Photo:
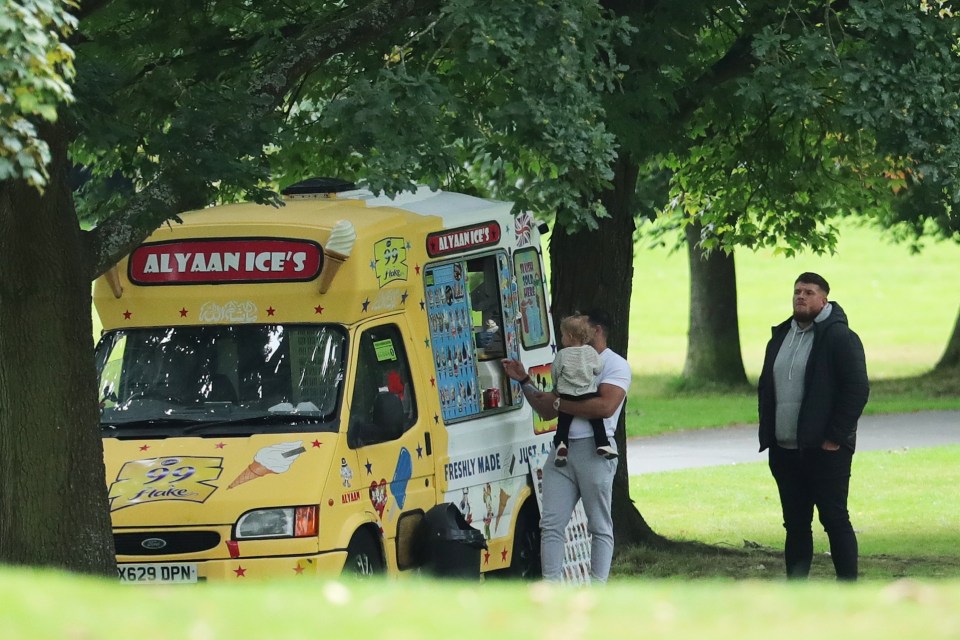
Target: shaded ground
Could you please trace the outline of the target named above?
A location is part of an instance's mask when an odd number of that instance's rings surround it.
[[[778,550],[746,541],[741,548],[703,545],[699,543],[679,543],[668,549],[631,548],[620,551],[614,559],[611,578],[704,579],[766,580],[784,580],[782,553]],[[913,579],[960,579],[960,558],[953,556],[919,557],[899,557],[887,555],[860,556],[860,573],[863,580],[888,580],[909,577]],[[812,579],[834,580],[835,575],[829,553],[822,553],[815,556],[811,574]]]

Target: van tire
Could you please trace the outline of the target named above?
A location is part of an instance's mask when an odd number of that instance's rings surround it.
[[[384,564],[379,546],[370,533],[360,530],[355,533],[347,549],[347,556],[343,571],[343,574],[362,578],[382,574],[384,570]]]
[[[528,500],[518,514],[514,535],[510,566],[505,569],[489,573],[490,577],[529,580],[539,580],[542,576],[540,548],[541,539],[540,520],[540,515],[534,500]]]

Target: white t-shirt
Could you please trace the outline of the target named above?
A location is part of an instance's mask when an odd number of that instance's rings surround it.
[[[604,384],[611,384],[624,390],[625,394],[624,399],[617,408],[613,415],[603,420],[608,438],[613,439],[617,427],[619,415],[631,383],[632,373],[628,361],[608,348],[599,354],[602,364],[602,369],[597,379],[597,386]],[[593,432],[587,419],[575,416],[571,424],[569,436],[570,440],[593,437]]]

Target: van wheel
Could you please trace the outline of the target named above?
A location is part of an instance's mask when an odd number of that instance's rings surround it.
[[[531,580],[539,579],[542,575],[540,550],[541,536],[539,513],[535,506],[527,504],[521,511],[518,517],[515,532],[510,566],[505,569],[487,574],[492,577]]]
[[[347,549],[347,557],[343,571],[344,574],[360,577],[367,577],[383,573],[384,567],[379,547],[370,534],[359,530],[353,537]]]

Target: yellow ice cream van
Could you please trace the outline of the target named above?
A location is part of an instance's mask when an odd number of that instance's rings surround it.
[[[530,460],[545,453],[555,424],[540,421],[502,369],[502,357],[521,357],[536,383],[547,389],[555,347],[540,247],[540,228],[529,214],[512,215],[511,204],[424,189],[389,199],[337,181],[318,179],[296,184],[284,192],[284,207],[242,203],[182,214],[182,223],[162,227],[96,283],[94,298],[104,331],[97,350],[104,453],[120,580],[133,583],[189,583],[206,580],[242,580],[324,574],[444,570],[444,564],[464,563],[465,573],[495,571],[526,575],[539,571],[539,519]]]

